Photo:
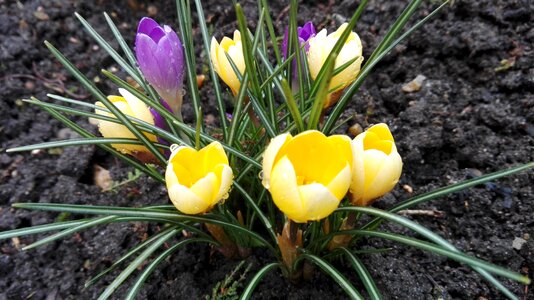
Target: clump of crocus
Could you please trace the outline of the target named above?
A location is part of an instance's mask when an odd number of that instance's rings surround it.
[[[116,107],[125,115],[134,117],[150,124],[154,126],[154,120],[148,106],[143,102],[125,89],[119,88],[119,93],[123,96],[118,96],[112,95],[107,97],[112,103]],[[102,120],[96,120],[99,130],[103,137],[108,138],[127,138],[136,139],[135,135],[125,126],[120,124]],[[111,146],[121,152],[126,154],[130,154],[138,157],[142,157],[142,154],[151,155],[145,146],[132,144],[112,144]],[[96,109],[94,113],[110,117],[115,117],[112,113]],[[143,134],[152,142],[156,142],[157,139],[155,135],[147,133]],[[106,107],[100,102],[96,102],[95,105],[104,108]]]
[[[355,137],[351,143],[353,154],[353,173],[350,191],[352,205],[367,206],[373,201],[392,190],[399,180],[402,170],[402,159],[397,151],[394,139],[387,125],[382,122],[371,127],[364,132]]]
[[[309,130],[299,134],[294,137],[288,133],[280,135],[272,139],[264,154],[263,161],[263,186],[269,190],[277,207],[292,220],[298,223],[323,219],[334,211],[349,189],[351,178],[352,156],[350,145],[350,140],[347,136],[337,135],[326,137],[323,133],[313,130]]]
[[[355,32],[351,32],[344,44],[336,59],[334,69],[342,66],[350,61],[354,60],[351,64],[342,71],[333,77],[328,88],[331,92],[324,104],[325,108],[332,106],[337,100],[343,89],[355,80],[360,71],[360,67],[363,60],[362,53],[362,45],[359,37]],[[347,23],[343,23],[335,32],[327,35],[327,30],[323,29],[317,34],[309,40],[309,47],[307,56],[311,77],[315,79],[339,38],[348,25]]]
[[[154,88],[163,99],[168,102],[169,106],[175,114],[180,114],[181,110],[183,94],[183,80],[185,67],[183,46],[177,34],[168,25],[161,26],[151,18],[143,17],[139,23],[135,43],[135,51],[137,60],[140,68],[145,78]]]
[[[181,212],[187,214],[198,214],[208,212],[218,203],[228,197],[228,193],[232,183],[233,177],[233,172],[229,165],[228,159],[222,145],[218,142],[214,142],[197,151],[193,148],[187,146],[171,147],[172,153],[169,159],[165,175],[166,183],[170,199],[176,208]]]
[[[220,44],[217,41],[213,36],[210,47],[210,56],[215,70],[219,76],[231,89],[235,96],[238,92],[241,84],[227,56],[228,55],[241,74],[242,76],[244,73],[246,68],[244,58],[240,31],[234,31],[233,39],[224,36]]]
[[[316,32],[315,28],[312,22],[310,21],[303,26],[297,28],[297,34],[300,47],[304,44],[304,48],[307,53],[309,48],[308,40],[315,36]],[[286,28],[284,36],[282,43],[282,53],[285,60],[287,56],[288,47],[289,35],[289,30]],[[297,67],[296,62],[296,58],[292,62],[292,71],[293,69],[292,75],[295,80],[298,75]],[[305,59],[307,58],[302,58]]]

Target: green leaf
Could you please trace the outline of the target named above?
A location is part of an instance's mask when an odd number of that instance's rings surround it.
[[[359,277],[362,281],[369,295],[370,299],[374,300],[378,300],[383,299],[371,276],[361,261],[347,249],[342,247],[340,249],[345,255],[358,274]]]
[[[42,239],[36,242],[22,248],[22,250],[28,250],[45,244],[56,240],[72,234],[76,232],[96,226],[102,224],[111,223],[117,216],[105,216],[107,217],[102,217],[87,221],[79,225],[69,228],[57,233]]]
[[[350,282],[347,278],[331,265],[320,257],[310,254],[304,253],[299,256],[299,260],[302,259],[306,259],[314,263],[318,266],[328,275],[338,283],[339,285],[346,293],[351,299],[359,299],[363,300],[364,298]]]
[[[327,59],[324,66],[326,70],[324,74],[324,79],[319,82],[318,90],[315,99],[314,99],[308,123],[308,129],[317,129],[318,124],[322,113],[324,105],[328,97],[328,90],[332,77],[332,73],[334,69],[335,62],[337,55],[336,53],[329,55],[333,58],[331,60]]]
[[[207,61],[214,90],[218,109],[219,113],[219,121],[221,124],[221,128],[223,131],[223,139],[224,141],[228,133],[228,125],[226,115],[226,107],[222,96],[222,92],[218,79],[217,81],[218,76],[215,71],[213,63],[211,60],[210,52],[210,42],[206,24],[204,14],[200,0],[195,0],[195,5],[197,9],[197,13],[198,17],[199,25],[202,35],[204,50],[207,56]]]
[[[177,229],[177,226],[173,226],[163,230],[147,239],[130,250],[119,259],[115,261],[112,265],[89,280],[84,284],[85,289],[86,288],[92,285],[100,280],[104,276],[110,272],[114,270],[125,261],[136,253],[156,240],[160,238],[168,233],[173,230]]]
[[[530,279],[527,277],[520,274],[492,264],[480,259],[461,253],[462,252],[448,250],[430,243],[422,241],[417,239],[396,234],[376,231],[362,230],[352,230],[345,232],[355,235],[359,235],[383,238],[397,242],[423,250],[424,250],[450,258],[459,262],[467,264],[473,267],[477,267],[482,268],[488,271],[527,285],[530,284]]]
[[[275,268],[280,267],[280,263],[271,263],[266,265],[259,270],[251,280],[243,292],[240,298],[240,300],[247,300],[251,298],[253,292],[256,287],[266,274]]]
[[[244,227],[216,219],[209,216],[189,215],[185,215],[178,212],[170,212],[166,210],[136,208],[120,207],[102,206],[82,205],[66,204],[44,203],[16,203],[11,206],[17,208],[52,211],[67,212],[83,214],[111,215],[116,216],[147,217],[165,219],[169,221],[185,221],[216,224],[248,235],[252,238],[258,241],[275,253],[276,251],[271,244],[266,241],[262,236]]]
[[[288,109],[289,110],[296,125],[298,132],[300,132],[304,131],[304,123],[295,100],[293,97],[291,89],[289,86],[288,82],[284,79],[282,79],[281,83],[284,93],[286,102]]]
[[[171,254],[175,251],[184,246],[190,243],[197,242],[202,242],[213,243],[213,241],[206,239],[194,238],[190,238],[179,242],[169,248],[162,253],[147,266],[139,276],[134,284],[125,298],[127,300],[134,300],[139,290],[142,286],[146,280],[159,264]]]
[[[26,228],[22,228],[6,231],[0,232],[0,240],[9,238],[22,236],[40,233],[52,231],[65,229],[69,228],[83,224],[90,219],[80,219],[82,220],[68,221],[34,226]]]
[[[179,229],[174,229],[161,237],[151,245],[137,257],[134,261],[129,264],[127,268],[123,270],[105,290],[99,297],[98,300],[104,300],[109,298],[109,297],[139,266],[147,260],[150,255],[154,252],[162,245],[179,232]]]
[[[336,209],[335,213],[345,211],[351,211],[364,213],[389,220],[415,231],[430,240],[447,250],[459,253],[462,253],[454,247],[454,246],[439,236],[422,226],[407,219],[392,213],[369,207],[353,207],[344,207]],[[472,266],[475,271],[476,271],[497,287],[510,298],[515,298],[515,296],[503,286],[490,274],[485,270],[477,266]],[[529,282],[528,278],[516,273],[508,271],[511,276],[520,277]]]

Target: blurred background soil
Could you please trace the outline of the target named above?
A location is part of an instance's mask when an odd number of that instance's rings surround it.
[[[344,113],[344,117],[354,115],[354,123],[364,128],[379,121],[389,123],[404,161],[404,171],[399,186],[374,206],[387,208],[414,195],[466,179],[534,160],[534,3],[528,0],[496,1],[466,1],[458,0],[395,49],[375,69]],[[130,169],[94,146],[5,154],[7,148],[74,137],[74,133],[37,108],[20,101],[31,96],[48,101],[46,94],[53,93],[90,102],[95,101],[60,65],[44,47],[43,40],[49,40],[106,93],[117,94],[116,88],[104,80],[99,70],[105,69],[126,76],[86,33],[72,13],[79,12],[107,39],[113,39],[102,14],[108,12],[132,47],[138,20],[146,14],[177,29],[175,1],[84,1],[0,0],[0,231],[82,217],[12,209],[12,203],[29,202],[133,206],[168,203],[165,188],[144,176],[111,192],[102,192],[93,180],[99,166],[109,171],[114,182],[124,181]],[[416,208],[435,212],[435,216],[415,215],[409,217],[438,233],[463,251],[534,278],[534,173],[530,171],[423,204]],[[84,290],[84,282],[109,266],[130,248],[160,229],[155,225],[131,223],[109,225],[85,231],[36,249],[24,252],[19,249],[45,235],[27,236],[0,242],[0,299],[95,299],[113,279],[112,275]],[[355,246],[362,249],[392,247],[392,251],[361,257],[386,299],[502,299],[502,295],[467,267],[441,257],[377,239],[364,239]],[[175,253],[154,272],[139,295],[139,299],[199,299],[211,293],[215,285],[239,263],[225,260],[205,245],[190,245]],[[293,286],[277,272],[271,272],[257,288],[256,299],[344,299],[344,295],[334,281],[319,272],[309,281]],[[356,30],[364,43],[364,56],[368,57],[405,5],[407,1],[370,0]],[[320,28],[334,29],[349,18],[356,8],[355,1],[304,2],[299,7],[299,24],[311,20]],[[230,1],[203,1],[208,25],[218,39],[237,28],[235,14]],[[208,79],[201,91],[207,121],[217,125],[213,92]],[[287,23],[288,7],[285,1],[272,1],[272,15],[280,35]],[[252,266],[249,275],[274,258],[257,249],[246,262]],[[504,284],[522,299],[534,299],[534,292],[525,286],[504,279]],[[198,73],[205,72],[206,53],[202,51],[198,27],[194,23],[197,45]],[[258,15],[255,1],[244,1],[244,5],[250,25],[254,27]],[[414,16],[419,20],[437,6],[437,1],[426,1]],[[357,285],[361,287],[352,269],[339,263],[339,268]],[[92,132],[97,130],[87,119],[75,117],[76,122]],[[387,223],[382,229],[412,235],[408,230]],[[122,298],[131,284],[128,280],[113,297]],[[192,121],[191,109],[186,97],[184,112],[187,121]]]

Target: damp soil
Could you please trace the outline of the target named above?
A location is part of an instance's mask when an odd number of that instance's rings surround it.
[[[442,12],[411,37],[393,50],[376,68],[344,113],[364,128],[377,122],[387,122],[392,130],[404,162],[404,171],[398,186],[374,206],[385,209],[412,196],[469,178],[534,160],[534,2],[525,0],[504,1],[460,1]],[[115,87],[105,82],[99,72],[103,68],[116,71],[117,67],[84,31],[72,13],[78,11],[107,38],[112,39],[101,13],[107,10],[132,46],[137,20],[150,13],[160,22],[176,26],[176,11],[171,0],[151,4],[140,1],[0,1],[0,231],[77,218],[81,216],[13,209],[13,203],[27,202],[133,206],[168,203],[165,188],[145,176],[112,192],[102,192],[93,180],[95,165],[108,169],[115,181],[124,180],[129,169],[113,157],[92,146],[9,154],[4,150],[12,147],[73,137],[73,133],[41,110],[20,100],[34,96],[44,101],[49,92],[93,102],[92,98],[60,65],[43,46],[43,40],[49,40],[106,93],[116,93]],[[530,171],[419,205],[417,209],[440,212],[440,216],[412,215],[408,217],[436,232],[467,253],[534,278],[534,174]],[[130,248],[161,228],[143,223],[110,224],[85,231],[32,250],[23,251],[19,249],[45,235],[27,236],[0,242],[0,299],[95,299],[113,279],[116,272],[90,287],[84,289],[84,282],[110,265]],[[361,256],[385,299],[500,299],[504,297],[468,267],[438,256],[378,239],[363,239],[354,247],[363,249],[392,248],[389,252]],[[176,252],[155,271],[140,292],[139,299],[199,299],[211,293],[214,286],[235,268],[238,262],[225,260],[208,246],[190,245]],[[278,272],[271,272],[257,288],[255,299],[342,299],[346,297],[333,280],[317,270],[311,279],[293,286]],[[406,1],[370,1],[356,29],[364,43],[364,56],[368,57],[387,29],[401,12]],[[353,1],[307,2],[300,5],[299,23],[311,20],[319,27],[335,28],[350,17],[356,6]],[[229,3],[203,1],[208,24],[218,38],[230,34],[237,27],[234,11]],[[287,23],[288,3],[272,1],[272,15],[279,33]],[[246,262],[252,266],[248,277],[274,258],[261,250],[254,250]],[[209,80],[201,90],[206,115],[217,116]],[[534,293],[526,286],[503,279],[504,284],[522,299],[534,299]],[[406,93],[401,88],[420,74],[426,77],[418,91]],[[337,266],[356,286],[362,287],[350,267],[338,262]],[[428,14],[438,1],[426,1],[414,16],[420,18]],[[243,5],[250,21],[258,16],[255,3],[247,0]],[[414,236],[408,230],[386,223],[382,229]],[[76,122],[92,132],[97,131],[86,119],[74,117]],[[113,296],[121,299],[131,284],[128,280]],[[190,105],[185,103],[185,119],[192,122]],[[206,53],[198,51],[199,62],[205,61]],[[195,39],[199,41],[200,32],[195,28]],[[205,69],[200,62],[198,71]]]

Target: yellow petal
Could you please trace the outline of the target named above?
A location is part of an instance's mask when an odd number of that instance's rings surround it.
[[[292,137],[290,133],[286,133],[277,136],[272,139],[269,144],[263,155],[262,167],[262,183],[265,188],[268,189],[270,188],[270,178],[272,169],[279,151]]]
[[[366,131],[368,132],[372,132],[378,136],[381,140],[387,140],[393,142],[394,142],[394,139],[388,126],[384,123],[381,123],[374,125],[367,129]]]
[[[289,159],[284,156],[275,164],[271,173],[270,188],[269,190],[276,206],[284,213],[289,216],[290,215],[297,214],[302,211],[303,206],[300,198],[300,194],[298,188],[296,175],[293,167]]]
[[[336,199],[341,200],[345,196],[350,186],[351,182],[351,169],[348,163],[347,163],[346,167],[341,170],[332,180],[328,183],[327,188]]]
[[[299,186],[299,191],[303,204],[303,210],[298,214],[293,214],[294,218],[290,215],[287,216],[296,222],[303,222],[323,219],[329,215],[338,207],[340,200],[335,197],[326,187],[318,183],[308,184],[310,185]]]
[[[204,173],[208,172],[214,169],[217,165],[222,164],[229,165],[228,159],[224,150],[224,149],[220,143],[216,141],[214,141],[207,146],[203,148],[198,152],[198,156],[202,161],[202,165],[199,165]]]
[[[217,53],[217,51],[220,46],[215,37],[212,37],[210,45],[210,57],[213,64],[213,66],[215,70],[219,75],[220,77],[220,70],[218,58]]]
[[[210,204],[206,202],[198,196],[188,188],[181,185],[177,184],[172,186],[168,189],[169,196],[174,206],[181,212],[187,214],[197,214],[205,212],[210,208]]]
[[[213,172],[217,178],[218,182],[218,190],[215,191],[216,193],[214,197],[214,201],[218,201],[225,200],[228,196],[229,191],[233,181],[233,174],[232,170],[228,165],[220,164],[214,168]]]
[[[402,172],[402,160],[400,156],[397,152],[394,152],[385,159],[381,168],[367,188],[363,200],[366,202],[377,198],[384,195],[393,189],[398,182]]]
[[[218,187],[219,183],[217,178],[214,173],[210,172],[204,177],[195,182],[190,188],[192,192],[205,202],[209,204],[210,208],[217,203],[217,199],[214,197],[218,191]]]

